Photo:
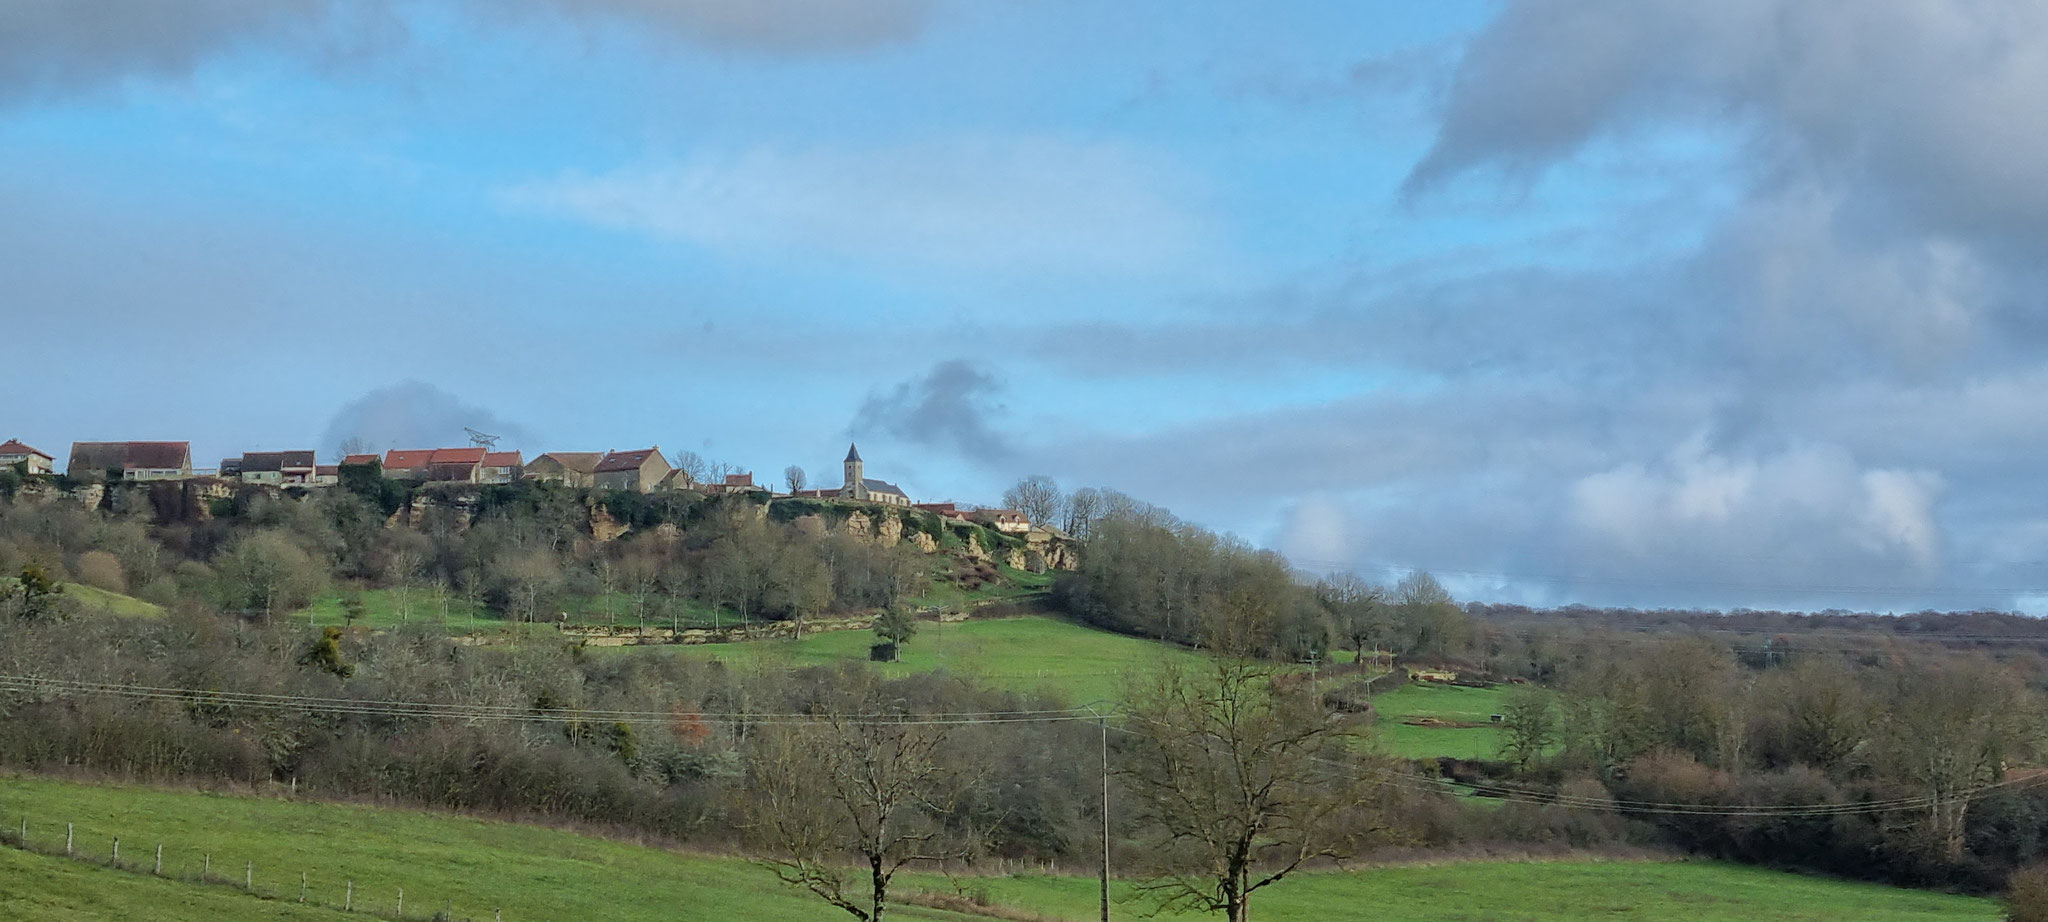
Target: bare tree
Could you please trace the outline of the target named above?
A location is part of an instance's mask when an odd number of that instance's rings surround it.
[[[1279,882],[1311,860],[1348,858],[1378,826],[1366,772],[1349,743],[1354,734],[1347,724],[1332,721],[1302,683],[1286,683],[1274,665],[1224,653],[1206,665],[1166,667],[1133,697],[1131,727],[1134,737],[1117,770],[1134,796],[1136,818],[1150,838],[1147,851],[1155,862],[1138,888],[1166,910],[1222,913],[1231,922],[1246,922],[1251,894]]]
[[[684,474],[692,484],[702,484],[710,482],[712,475],[712,464],[697,452],[690,450],[680,450],[673,455],[673,466]]]
[[[1103,511],[1103,492],[1091,487],[1077,490],[1067,496],[1064,506],[1061,529],[1074,538],[1086,540],[1094,523]]]
[[[784,478],[790,493],[794,494],[804,490],[807,484],[807,476],[805,470],[800,465],[790,465],[783,470]]]
[[[812,723],[764,727],[754,735],[756,749],[750,782],[749,831],[766,856],[761,861],[783,881],[806,890],[863,922],[886,922],[892,878],[907,864],[961,859],[971,853],[975,834],[951,828],[947,821],[978,779],[940,758],[949,729],[892,710],[874,679],[861,678],[857,687],[818,708]]]
[[[1002,495],[1005,506],[1023,513],[1032,523],[1053,524],[1062,507],[1062,493],[1056,482],[1042,475],[1035,475],[1021,480]]]

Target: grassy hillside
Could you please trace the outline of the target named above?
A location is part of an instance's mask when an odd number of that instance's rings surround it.
[[[1507,691],[1506,687],[1478,688],[1413,682],[1373,698],[1378,717],[1377,736],[1388,753],[1408,758],[1454,757],[1464,759],[1493,759],[1502,730],[1490,724],[1491,715],[1499,712]],[[1475,724],[1469,727],[1411,725],[1405,721],[1413,719],[1433,720],[1448,724]]]
[[[1053,691],[1076,703],[1117,699],[1129,679],[1168,661],[1199,662],[1199,654],[1178,647],[1104,631],[1047,615],[949,623],[923,622],[916,637],[902,650],[900,662],[879,665],[886,674],[898,675],[945,670],[1002,688]],[[1415,684],[1401,687],[1374,699],[1381,716],[1375,735],[1389,753],[1409,758],[1492,758],[1500,731],[1488,721],[1498,710],[1506,690]],[[783,640],[692,646],[591,647],[591,652],[609,655],[672,655],[722,662],[741,669],[777,669],[866,660],[873,636],[864,630],[818,633],[799,641]],[[1411,718],[1433,718],[1449,724],[1480,724],[1469,728],[1412,726],[1403,722]]]
[[[879,666],[888,674],[897,675],[944,670],[1002,688],[1055,691],[1074,704],[1119,697],[1126,677],[1168,661],[1198,662],[1198,654],[1156,642],[1095,629],[1052,617],[1029,616],[952,623],[920,622],[917,635],[902,649],[899,662]],[[715,659],[740,668],[783,668],[866,660],[875,636],[865,631],[838,631],[811,635],[803,639],[693,646],[664,645],[591,650],[623,651],[624,655],[676,655],[705,660]]]
[[[1957,922],[1992,922],[2002,916],[1990,900],[1823,879],[1713,862],[1556,862],[1470,862],[1302,874],[1253,897],[1252,918],[1261,922],[1286,922],[1369,918],[1381,922],[1559,922],[1593,919],[1631,920],[1635,922]],[[1100,895],[1093,881],[1028,875],[974,882],[999,903],[1024,907],[1068,919],[1095,919]],[[1128,888],[1115,888],[1116,918],[1139,918],[1146,904],[1131,902]],[[1163,913],[1158,919],[1217,918]]]
[[[80,853],[104,859],[116,834],[129,863],[150,858],[156,843],[166,844],[166,874],[194,875],[209,852],[215,869],[236,876],[253,860],[257,892],[296,901],[300,872],[309,873],[312,903],[339,906],[347,880],[355,881],[355,909],[390,917],[398,888],[405,888],[408,915],[417,918],[452,904],[455,916],[488,919],[502,906],[507,921],[579,919],[636,922],[643,920],[742,918],[767,922],[812,922],[829,916],[819,903],[784,886],[768,872],[742,860],[688,856],[541,828],[398,810],[8,778],[0,783],[0,810],[12,825],[27,815],[32,843],[61,850],[65,821],[74,823]],[[192,919],[329,918],[325,915],[279,916],[276,904],[225,887],[163,882],[60,859],[28,858],[8,848],[2,852],[54,879],[33,893],[8,898],[9,887],[0,884],[0,918],[29,920],[155,918],[156,899],[180,887],[219,911]],[[36,893],[72,894],[62,906],[36,908]],[[903,918],[959,920],[958,915],[906,908]],[[104,899],[106,911],[84,911],[88,901]],[[134,885],[100,890],[102,880]]]
[[[146,861],[155,842],[165,842],[168,874],[189,874],[208,851],[217,870],[256,861],[258,891],[287,898],[269,902],[226,887],[166,881],[0,848],[0,917],[35,922],[113,918],[256,920],[339,918],[339,914],[295,905],[299,870],[312,871],[312,903],[338,903],[343,880],[357,881],[358,908],[388,917],[397,886],[406,888],[408,917],[421,918],[452,903],[455,917],[487,918],[502,905],[507,920],[733,918],[776,922],[833,918],[836,912],[777,883],[768,872],[744,860],[684,855],[552,830],[409,811],[70,783],[19,777],[0,780],[0,815],[30,818],[32,841],[61,848],[64,821],[76,822],[81,851],[103,857],[113,834],[122,835],[124,856]],[[1572,862],[1466,863],[1304,874],[1258,897],[1253,917],[1264,922],[1305,922],[1366,916],[1391,922],[1554,922],[1594,918],[1684,922],[1751,920],[1869,920],[1873,922],[1988,922],[1998,917],[1994,904],[1985,900],[1817,879],[1711,862],[1639,863]],[[906,889],[983,891],[998,903],[1063,919],[1094,919],[1096,886],[1092,879],[1033,876],[953,879],[925,873],[905,880]],[[1139,918],[1145,908],[1118,884],[1116,918]],[[963,922],[966,917],[905,906],[901,918]]]
[[[156,604],[129,596],[78,583],[66,583],[64,587],[64,596],[82,607],[128,617],[161,617],[164,609]]]
[[[54,857],[36,855],[9,848],[0,848],[0,918],[24,922],[83,922],[87,920],[146,919],[155,922],[214,922],[218,920],[288,920],[292,922],[335,922],[356,917],[331,909],[257,898],[234,889],[153,878]]]

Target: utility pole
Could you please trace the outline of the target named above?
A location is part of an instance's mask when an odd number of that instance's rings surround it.
[[[1102,790],[1101,809],[1103,822],[1100,889],[1101,897],[1101,922],[1110,922],[1110,780],[1107,751],[1107,731],[1106,718],[1098,714],[1098,723],[1101,733],[1101,776]]]

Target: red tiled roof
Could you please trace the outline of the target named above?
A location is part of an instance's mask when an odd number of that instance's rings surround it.
[[[727,486],[754,486],[751,472],[743,474],[729,474],[724,476],[724,484]]]
[[[476,465],[484,461],[486,450],[479,447],[466,448],[447,448],[427,450],[393,450],[387,453],[384,466],[388,469],[407,470],[420,469],[435,465],[454,464]]]
[[[385,455],[384,466],[386,470],[404,470],[423,469],[432,462],[434,450],[391,450]]]
[[[595,469],[595,473],[632,471],[636,471],[653,456],[660,456],[658,447],[639,450],[621,452],[615,451],[607,454]]]
[[[0,454],[12,454],[35,455],[51,460],[55,460],[53,456],[25,444],[17,440],[11,439],[4,443],[0,443]]]
[[[486,467],[515,467],[522,466],[523,460],[522,452],[517,451],[507,452],[487,452],[482,462]]]
[[[363,465],[378,461],[380,456],[373,454],[352,454],[344,457],[341,464],[346,465]]]

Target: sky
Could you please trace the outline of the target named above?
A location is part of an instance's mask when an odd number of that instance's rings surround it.
[[[2048,6],[2015,0],[1725,0],[1272,3],[907,0],[111,0],[17,0],[0,6],[0,328],[13,378],[0,429],[61,457],[72,440],[190,439],[200,463],[250,450],[457,445],[470,425],[527,452],[661,447],[734,463],[770,480],[791,463],[830,487],[847,442],[916,499],[990,503],[1026,474],[1122,490],[1321,572],[1350,569],[1379,580],[1426,568],[1462,597],[1528,604],[2048,611],[2048,277]]]

